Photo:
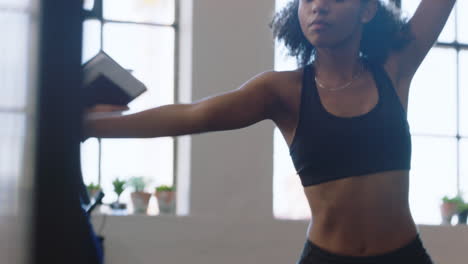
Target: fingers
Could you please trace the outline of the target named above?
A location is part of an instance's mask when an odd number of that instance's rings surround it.
[[[113,105],[99,104],[101,105],[96,105],[88,109],[88,112],[117,112],[129,110],[129,106]]]

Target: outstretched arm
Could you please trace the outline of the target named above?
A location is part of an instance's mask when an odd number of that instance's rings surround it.
[[[404,50],[396,54],[396,62],[399,70],[398,75],[400,79],[411,79],[427,54],[434,44],[442,30],[457,0],[422,0],[415,13],[409,22],[409,26],[412,36],[412,40]]]
[[[141,138],[172,136],[191,134],[213,131],[228,130],[245,127],[260,121],[274,118],[276,106],[279,101],[277,95],[272,87],[272,77],[275,72],[267,72],[258,75],[237,89],[190,104],[175,104],[158,107],[130,115],[93,118],[89,115],[85,120],[84,124],[85,132],[85,138],[92,137],[115,138],[128,138],[132,137]]]

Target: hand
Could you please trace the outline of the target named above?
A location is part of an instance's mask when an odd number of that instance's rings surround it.
[[[87,114],[96,113],[105,113],[120,112],[124,111],[129,110],[129,107],[128,106],[116,105],[98,104],[86,109]]]
[[[121,115],[123,111],[129,110],[129,106],[117,105],[98,104],[91,107],[85,109],[83,120],[83,132],[81,136],[81,142],[86,141],[90,136],[91,125],[91,121],[99,118],[100,117],[108,117],[112,116]]]

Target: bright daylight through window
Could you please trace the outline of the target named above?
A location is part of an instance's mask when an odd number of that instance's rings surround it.
[[[129,104],[130,110],[127,114],[162,105],[174,103],[175,91],[175,81],[176,5],[176,0],[103,0],[103,17],[95,16],[86,20],[84,24],[83,55],[83,63],[95,55],[102,49],[138,79],[145,84],[148,90]],[[101,146],[96,138],[88,139],[82,146],[82,167],[85,184],[90,185],[100,185],[106,195],[103,200],[106,205],[117,201],[117,189],[113,182],[117,179],[128,182],[123,187],[125,188],[119,198],[119,202],[128,205],[127,210],[120,211],[121,214],[133,213],[133,209],[130,195],[143,178],[145,185],[144,191],[152,194],[147,213],[156,215],[159,211],[156,199],[154,195],[156,186],[165,185],[172,186],[174,182],[174,139],[169,137],[152,139],[101,139]],[[90,10],[102,0],[85,0],[85,9]],[[109,214],[118,212],[109,210]]]
[[[468,1],[458,1],[438,41],[428,55],[413,79],[409,97],[408,114],[413,145],[410,180],[410,194],[409,201],[412,214],[417,224],[437,225],[441,223],[440,206],[443,196],[455,197],[458,191],[464,193],[464,199],[468,200],[468,78],[466,74],[461,74],[468,72],[468,13],[461,10],[468,10]],[[280,133],[276,128],[274,136],[274,216],[283,219],[306,219],[311,217],[306,199],[303,193],[301,185],[290,159],[288,149]],[[285,56],[284,48],[281,43],[277,43],[275,62],[276,70],[287,70],[297,68],[294,59]],[[413,14],[420,1],[412,0],[402,0],[402,9],[408,18]],[[277,0],[277,10],[284,5],[291,0]]]

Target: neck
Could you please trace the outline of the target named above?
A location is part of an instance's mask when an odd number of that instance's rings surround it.
[[[359,54],[347,54],[341,56],[335,53],[333,54],[320,54],[322,55],[317,54],[316,59],[314,63],[317,75],[321,76],[321,79],[330,79],[338,81],[349,80],[355,73],[358,68],[359,64]]]
[[[350,38],[333,47],[319,48],[321,47],[316,48],[316,54],[314,62],[316,73],[320,78],[322,80],[330,80],[330,84],[337,83],[341,83],[344,81],[350,80],[355,74],[357,69],[359,69],[359,52],[360,40],[356,37],[350,37]],[[360,36],[360,34],[353,34],[353,36]]]

